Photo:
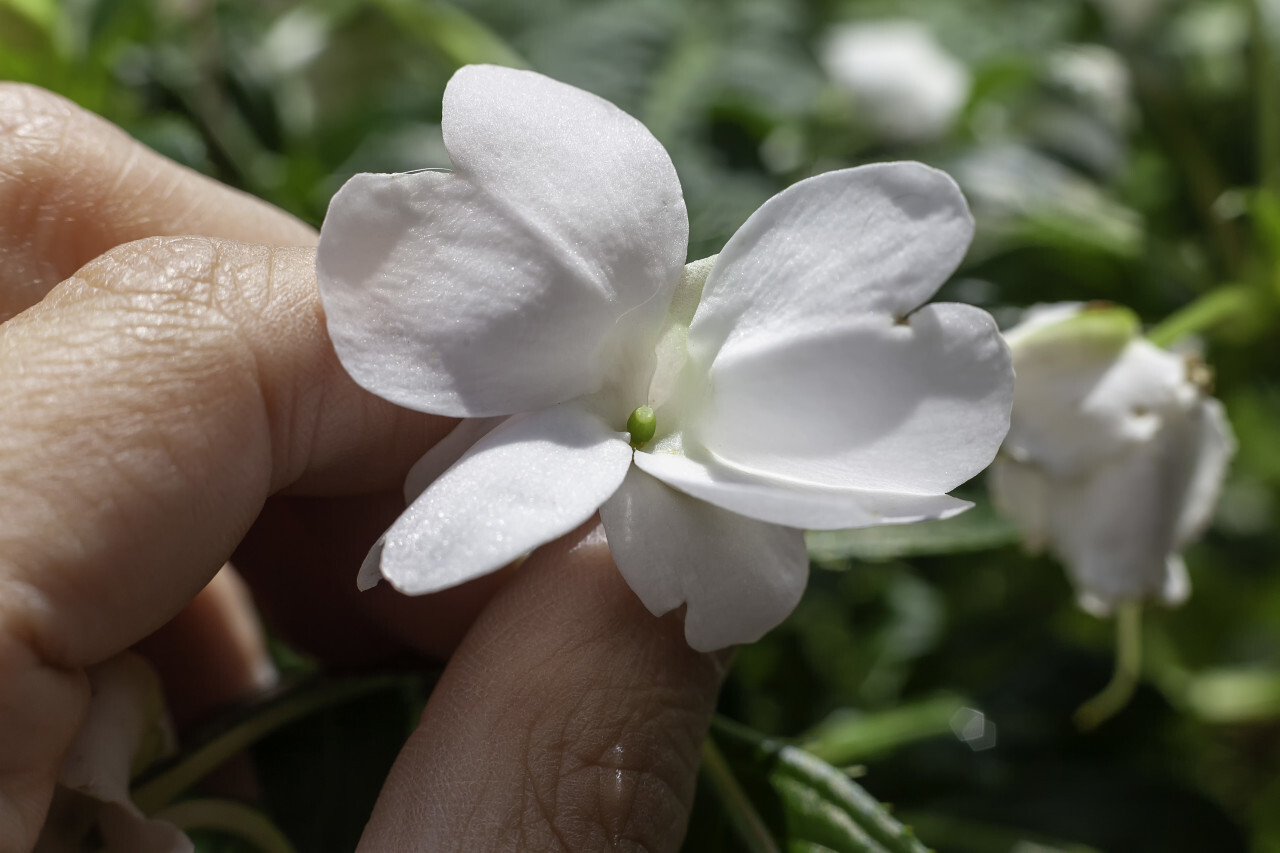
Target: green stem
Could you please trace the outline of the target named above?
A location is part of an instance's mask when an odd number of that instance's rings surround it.
[[[958,696],[944,695],[882,711],[852,714],[822,723],[802,740],[800,747],[824,761],[838,767],[844,767],[890,753],[904,745],[951,733],[951,720],[966,703]]]
[[[1167,347],[1184,337],[1209,330],[1228,320],[1247,316],[1257,310],[1257,296],[1253,288],[1243,284],[1230,284],[1208,292],[1167,317],[1148,332],[1146,337],[1158,346]]]
[[[1238,275],[1243,267],[1244,258],[1242,240],[1234,224],[1219,217],[1213,211],[1214,204],[1226,188],[1226,184],[1212,156],[1197,130],[1194,118],[1189,117],[1185,103],[1176,90],[1169,69],[1132,56],[1130,66],[1136,94],[1144,112],[1150,119],[1170,157],[1184,177],[1204,231],[1211,239],[1221,258],[1228,275]]]
[[[1280,115],[1276,112],[1280,104],[1280,93],[1277,89],[1277,69],[1273,38],[1275,21],[1271,20],[1258,0],[1252,0],[1249,5],[1253,53],[1253,68],[1255,96],[1256,144],[1262,186],[1272,193],[1280,192]]]
[[[702,749],[702,771],[713,787],[720,799],[730,820],[749,853],[781,853],[764,822],[735,778],[730,767],[711,737],[704,738]]]
[[[173,805],[157,813],[154,818],[169,822],[184,832],[191,829],[214,829],[233,835],[251,844],[262,853],[296,853],[295,849],[286,836],[262,813],[246,805],[232,801],[216,799],[192,799]]]
[[[1124,708],[1133,696],[1140,678],[1142,641],[1141,618],[1141,603],[1129,602],[1120,606],[1116,614],[1117,639],[1116,666],[1112,678],[1102,691],[1082,705],[1073,716],[1076,724],[1081,731],[1092,731]]]
[[[133,790],[133,800],[140,810],[150,816],[163,808],[234,755],[263,737],[291,722],[326,707],[339,704],[367,694],[386,689],[403,681],[400,676],[381,676],[364,679],[324,683],[316,687],[287,695],[254,711],[252,715],[221,732],[168,766],[147,778]]]
[[[469,64],[492,64],[516,68],[529,68],[529,63],[497,34],[480,20],[451,3],[438,0],[376,0],[375,4],[412,38],[435,47],[443,55],[459,67]]]
[[[922,837],[928,837],[949,848],[952,842],[970,853],[1008,853],[1012,851],[1053,851],[1057,853],[1102,853],[1095,848],[1078,843],[1049,837],[1020,828],[940,812],[906,811],[899,816],[914,827]]]

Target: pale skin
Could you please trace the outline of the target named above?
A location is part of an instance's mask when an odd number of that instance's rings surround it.
[[[274,626],[301,645],[343,665],[366,664],[407,652],[448,661],[441,681],[383,788],[359,850],[677,850],[687,822],[701,744],[723,673],[724,658],[690,651],[677,614],[654,619],[621,581],[595,521],[537,552],[521,566],[436,596],[409,600],[385,587],[358,594],[354,579],[364,550],[400,509],[399,489],[406,471],[454,422],[403,410],[361,391],[343,372],[327,339],[314,279],[314,231],[282,212],[166,161],[106,122],[51,94],[28,86],[0,83],[0,850],[30,851],[44,819],[59,765],[88,705],[84,669],[140,642],[158,664],[179,719],[195,719],[253,690],[259,649],[243,641],[242,597],[202,590],[228,558],[240,569]]]

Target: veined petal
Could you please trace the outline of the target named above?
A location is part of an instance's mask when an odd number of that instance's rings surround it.
[[[627,438],[587,411],[570,404],[511,418],[478,441],[460,460],[428,487],[381,538],[381,574],[403,593],[421,594],[448,588],[493,571],[582,524],[617,489],[629,467],[632,453]]]
[[[764,203],[727,242],[705,284],[702,299],[689,332],[690,359],[707,367],[719,352],[742,341],[754,342],[762,333],[771,338],[824,337],[832,330],[839,332],[852,320],[872,315],[891,322],[917,309],[935,293],[963,259],[973,233],[973,221],[957,185],[944,173],[918,163],[902,162],[871,165],[825,173],[795,184]]]
[[[703,464],[678,454],[637,452],[635,456],[635,465],[675,489],[734,513],[769,523],[804,529],[845,529],[949,518],[971,507],[971,503],[946,495],[923,495],[816,487],[790,482],[749,478],[717,466]]]
[[[445,91],[442,132],[456,171],[354,176],[334,197],[321,232],[317,261],[318,282],[331,337],[342,364],[358,383],[382,397],[418,410],[455,416],[489,416],[536,410],[594,391],[621,372],[630,395],[641,400],[652,368],[653,345],[684,262],[689,227],[678,180],[666,151],[640,123],[602,99],[534,73],[488,66],[469,66],[456,73]]]
[[[620,488],[600,509],[612,555],[624,578],[651,612],[658,616],[685,604],[685,635],[692,649],[707,651],[754,641],[785,619],[798,603],[808,578],[808,558],[801,531],[748,519],[678,493],[633,466]]]
[[[960,304],[930,304],[900,322],[878,312],[847,320],[843,326],[804,330],[798,320],[785,330],[757,326],[755,336],[727,341],[710,367],[709,392],[688,422],[687,434],[712,454],[717,463],[749,473],[811,485],[916,494],[938,494],[954,488],[983,470],[992,460],[1006,432],[1013,395],[1013,377],[1008,351],[988,313]]]

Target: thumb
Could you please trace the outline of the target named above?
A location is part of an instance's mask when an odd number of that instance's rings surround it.
[[[685,832],[695,785],[699,754],[728,656],[699,654],[687,646],[678,614],[655,619],[628,588],[611,561],[602,528],[585,527],[531,555],[481,615],[453,657],[388,780],[362,839],[360,851],[559,849],[577,851],[623,848],[657,852],[678,850]]]

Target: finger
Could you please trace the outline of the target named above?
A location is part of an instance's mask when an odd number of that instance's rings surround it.
[[[29,85],[0,82],[0,322],[38,301],[47,291],[96,256],[122,243],[151,236],[190,234],[270,244],[306,246],[315,244],[315,231],[276,208],[169,161],[134,140],[118,128],[61,97]]]
[[[85,262],[119,243],[151,235],[187,233],[271,243],[313,244],[314,231],[262,201],[228,188],[155,155],[114,126],[61,97],[29,85],[0,83],[0,210],[0,321],[26,307]],[[476,594],[461,591],[442,597],[431,609],[431,630],[423,634],[423,605],[409,605],[385,591],[358,597],[350,583],[349,553],[333,560],[332,551],[353,551],[318,533],[334,527],[291,523],[264,535],[280,513],[273,513],[258,540],[271,543],[271,564],[264,566],[252,542],[242,556],[251,564],[254,589],[290,636],[333,662],[383,658],[406,640],[417,649],[440,657],[455,645],[478,606]],[[319,608],[297,607],[296,573],[319,571],[323,586],[310,587],[311,598],[327,605],[327,619],[319,619]],[[353,548],[364,552],[379,530]],[[403,507],[398,505],[381,523],[382,530]],[[393,630],[403,623],[409,630]]]
[[[53,772],[84,708],[85,686],[79,669],[122,650],[172,617],[210,579],[248,528],[269,493],[287,486],[337,492],[391,488],[452,422],[403,411],[358,389],[338,364],[323,328],[314,279],[314,253],[303,249],[276,249],[187,237],[127,244],[94,261],[32,308],[0,327],[0,708],[0,834],[0,849],[27,848],[47,805]]]
[[[256,615],[248,588],[235,570],[228,565],[219,570],[212,580],[175,617],[134,646],[134,650],[147,658],[159,673],[169,713],[180,730],[207,718],[213,713],[274,684],[278,676],[269,656],[265,637]]]
[[[401,488],[379,494],[322,499],[283,495],[271,499],[234,555],[234,563],[250,583],[268,625],[291,644],[323,660],[330,669],[357,668],[407,654],[444,661],[457,646],[477,614],[509,574],[502,570],[432,596],[405,597],[385,583],[363,594],[355,587],[355,573],[371,546],[405,508]]]
[[[687,646],[678,615],[654,619],[625,584],[610,559],[601,528],[587,527],[531,556],[483,612],[450,663],[429,702],[418,727],[396,762],[361,841],[360,851],[413,850],[637,849],[657,853],[677,850],[687,825],[699,754],[723,671],[722,658],[696,653]]]

